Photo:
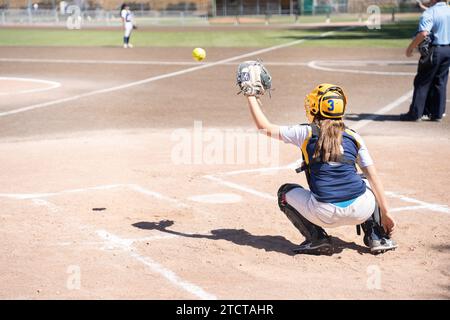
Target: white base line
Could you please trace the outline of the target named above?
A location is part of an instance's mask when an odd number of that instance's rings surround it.
[[[139,254],[135,250],[131,245],[127,239],[123,239],[104,230],[97,230],[97,235],[105,241],[112,247],[120,249],[124,251],[131,257],[140,262],[148,267],[154,272],[158,273],[168,280],[170,282],[176,286],[181,288],[186,291],[201,299],[208,300],[217,300],[217,297],[205,291],[200,287],[188,282],[181,279],[172,271],[164,267],[150,258]]]
[[[2,117],[24,112],[47,107],[62,103],[74,101],[83,98],[93,96],[99,94],[107,93],[149,83],[160,80],[185,74],[204,69],[209,68],[226,63],[235,61],[276,50],[293,46],[304,42],[312,38],[308,38],[306,39],[302,39],[279,45],[251,52],[237,56],[225,59],[215,62],[185,69],[176,72],[172,72],[125,84],[108,88],[96,90],[89,92],[69,97],[20,108],[0,113],[0,117]],[[318,36],[313,38],[320,38],[325,37],[334,33],[333,31],[323,33]]]
[[[190,66],[209,65],[215,62],[203,62],[174,61],[170,61],[132,60],[99,60],[77,59],[43,59],[21,58],[0,58],[0,62],[38,63],[72,64],[102,64],[111,65],[109,64],[118,65],[158,65],[181,66]],[[271,66],[307,66],[309,62],[264,62],[264,65]],[[235,66],[235,63],[227,62],[229,63],[221,63],[224,65],[231,65]]]
[[[360,121],[350,127],[355,130],[361,129],[380,116],[385,114],[406,102],[411,98],[413,94],[413,90],[411,90],[406,93],[400,97],[396,100],[375,112],[376,113],[368,117],[368,119]]]
[[[320,66],[318,61],[312,61],[308,63],[308,67],[318,70],[322,71],[337,72],[349,73],[360,74],[372,75],[393,76],[414,76],[415,74],[416,73],[408,72],[401,72],[383,71],[361,70],[350,69],[332,68],[328,67]]]

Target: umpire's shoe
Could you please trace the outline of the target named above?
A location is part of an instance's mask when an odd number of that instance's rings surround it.
[[[322,255],[331,255],[333,252],[333,248],[331,243],[331,239],[328,235],[327,237],[316,240],[306,240],[298,246],[293,248],[294,253],[299,254]]]
[[[415,116],[408,112],[409,113],[400,114],[400,118],[399,116],[400,121],[406,121],[415,122],[419,122],[423,119],[419,118],[415,117]]]

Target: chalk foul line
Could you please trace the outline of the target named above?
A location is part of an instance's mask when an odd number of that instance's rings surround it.
[[[251,57],[273,51],[297,45],[314,38],[320,38],[332,35],[336,31],[330,31],[321,34],[315,37],[311,37],[297,40],[283,44],[262,49],[247,53],[208,64],[204,64],[197,66],[148,78],[120,85],[102,89],[100,89],[77,95],[60,99],[32,105],[0,113],[0,117],[10,116],[11,115],[48,107],[63,103],[69,102],[96,95],[126,89],[132,87],[149,83],[173,77],[182,75],[201,70],[217,66],[223,64]]]
[[[182,279],[174,272],[164,267],[149,257],[139,254],[127,239],[123,239],[105,230],[97,230],[97,235],[103,240],[109,244],[111,248],[121,249],[131,257],[146,266],[154,272],[159,274],[176,286],[181,288],[199,298],[205,300],[217,300],[216,296],[207,292],[200,287]]]
[[[143,264],[156,273],[161,275],[174,285],[182,289],[203,300],[217,300],[216,296],[207,292],[198,286],[182,279],[174,272],[166,268],[149,257],[139,254],[132,244],[138,241],[150,241],[160,239],[165,239],[171,237],[176,237],[176,235],[157,235],[149,237],[137,239],[125,239],[103,230],[97,230],[95,234],[103,240],[101,249],[105,250],[120,249],[126,253],[132,258]],[[49,193],[21,194],[13,194],[1,193],[0,197],[12,198],[19,200],[31,200],[35,205],[47,207],[52,213],[58,213],[59,209],[56,205],[43,198],[66,194],[70,194],[95,190],[109,190],[120,187],[125,187],[148,196],[162,200],[169,201],[177,205],[180,204],[178,200],[167,197],[157,192],[152,191],[135,184],[113,184],[108,185],[85,188],[70,189],[59,192]],[[88,244],[96,244],[94,241]]]

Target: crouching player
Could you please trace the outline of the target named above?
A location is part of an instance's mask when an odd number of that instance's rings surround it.
[[[395,222],[389,213],[383,187],[375,168],[373,161],[363,140],[358,134],[345,126],[343,119],[347,100],[341,87],[330,84],[321,84],[306,96],[304,105],[308,122],[307,124],[288,126],[279,126],[271,123],[261,109],[260,102],[256,95],[246,94],[251,114],[257,127],[264,130],[267,135],[296,146],[302,154],[304,162],[302,168],[297,170],[305,172],[309,186],[308,190],[297,184],[285,184],[280,187],[278,193],[278,203],[281,210],[289,219],[305,238],[304,242],[294,249],[294,252],[302,254],[331,254],[333,249],[330,237],[323,228],[332,228],[347,225],[360,225],[364,232],[364,243],[374,255],[397,248],[396,244],[390,237],[395,227]],[[357,174],[356,163],[365,175]]]

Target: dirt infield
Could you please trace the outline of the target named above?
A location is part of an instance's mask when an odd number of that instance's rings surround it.
[[[275,197],[279,185],[288,182],[307,183],[288,166],[300,157],[299,150],[279,143],[268,161],[221,161],[232,151],[227,144],[216,144],[214,161],[205,162],[212,136],[196,140],[194,121],[200,121],[204,131],[223,137],[230,131],[243,136],[252,125],[244,99],[236,94],[234,75],[239,60],[213,65],[192,64],[189,48],[153,48],[126,50],[114,48],[29,48],[7,47],[0,52],[1,77],[27,78],[59,82],[61,86],[48,91],[1,96],[0,102],[0,161],[5,169],[0,172],[1,231],[0,236],[0,298],[15,299],[81,298],[194,299],[341,299],[450,298],[449,193],[449,122],[402,123],[396,115],[408,109],[415,65],[403,57],[403,49],[347,49],[284,48],[257,55],[266,63],[274,78],[272,98],[264,97],[264,107],[270,119],[279,124],[294,124],[306,121],[302,109],[303,95],[320,82],[340,83],[348,92],[349,102],[347,124],[363,135],[376,162],[387,191],[392,211],[398,221],[397,250],[380,256],[370,255],[352,226],[328,230],[333,237],[335,255],[323,257],[293,255],[290,248],[304,240],[277,208]],[[193,155],[183,163],[173,163],[177,132],[183,132],[191,139]],[[208,49],[208,63],[239,56],[258,49]],[[196,157],[196,142],[204,149],[199,161]]]

